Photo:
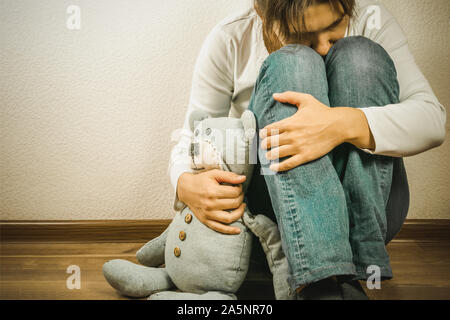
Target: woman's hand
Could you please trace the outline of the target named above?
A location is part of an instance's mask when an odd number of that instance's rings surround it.
[[[355,108],[339,107],[331,108],[323,104],[311,95],[294,92],[287,92],[279,94],[274,94],[273,98],[279,102],[291,104],[297,106],[299,110],[293,116],[269,125],[260,131],[261,149],[269,150],[266,154],[266,158],[272,161],[281,158],[290,157],[279,163],[274,163],[269,167],[274,171],[286,171],[319,158],[327,154],[339,145],[345,142],[349,142],[362,149],[375,149],[375,144],[364,113],[360,110]]]
[[[243,190],[241,184],[246,180],[246,176],[240,176],[231,172],[219,170],[212,170],[197,174],[184,173],[179,177],[177,187],[177,192],[179,200],[186,204],[200,221],[208,227],[218,232],[226,234],[239,234],[241,229],[227,225],[237,220],[243,215],[245,207]],[[223,185],[220,183],[227,183],[233,185]],[[233,210],[231,213],[224,210]]]

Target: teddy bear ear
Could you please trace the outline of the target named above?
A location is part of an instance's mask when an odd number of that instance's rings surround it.
[[[207,112],[200,110],[194,110],[190,115],[189,120],[190,128],[192,132],[194,131],[195,127],[197,124],[205,119],[210,118],[210,116]]]
[[[241,120],[243,124],[245,135],[245,137],[247,141],[251,141],[254,137],[256,133],[256,120],[255,116],[252,111],[248,110],[247,110],[245,111],[244,111],[241,117]]]

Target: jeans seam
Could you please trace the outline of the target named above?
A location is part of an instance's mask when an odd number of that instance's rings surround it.
[[[332,269],[339,269],[343,270],[348,267],[348,268],[352,270],[349,274],[353,275],[357,275],[356,268],[352,262],[343,262],[341,263],[337,263],[332,265],[324,266],[305,272],[300,275],[300,274],[293,275],[296,280],[296,284],[297,282],[299,286],[300,285],[306,284],[307,278],[313,276],[318,273],[324,271]],[[348,274],[346,273],[334,272],[333,275],[344,274]]]
[[[288,202],[289,211],[288,218],[289,222],[294,222],[293,215],[297,215],[296,211],[298,208],[292,206],[292,193],[289,192],[289,190],[286,190],[286,182],[289,186],[290,180],[289,173],[286,173],[288,182],[280,178],[280,182],[282,189],[283,187],[283,192],[287,192],[291,196]],[[301,270],[304,270],[305,266],[304,267],[303,261],[305,261],[299,241],[303,239],[303,235],[297,227],[296,223],[292,223],[294,230],[300,237],[300,240],[298,237],[294,237],[297,248],[299,249],[298,252],[299,257],[295,257],[298,261],[300,265]],[[272,108],[270,108],[268,113],[270,118],[271,123],[275,123],[275,117],[272,111]],[[266,85],[264,87],[267,96],[270,99],[271,96]]]

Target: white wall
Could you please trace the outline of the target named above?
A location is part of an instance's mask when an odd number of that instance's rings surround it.
[[[42,0],[1,0],[0,5],[0,86],[1,124],[0,205],[1,219],[15,220],[116,219],[150,219],[171,218],[173,193],[166,173],[171,143],[171,132],[181,126],[189,98],[192,73],[197,54],[204,39],[213,26],[224,17],[248,6],[251,0],[113,0],[80,1]],[[412,50],[442,103],[450,105],[449,81],[450,69],[448,35],[450,28],[450,3],[446,0],[384,0],[409,35]],[[412,188],[412,204],[409,218],[450,218],[449,155],[450,148],[447,144],[440,148],[410,159],[406,162]],[[66,28],[66,9],[71,3],[81,7],[81,30],[71,31]]]
[[[449,119],[450,113],[450,44],[448,40],[450,29],[450,1],[446,0],[383,0],[390,11],[394,14],[406,33],[413,53],[420,68],[427,78],[440,101],[447,109],[447,138],[450,139],[448,134],[450,127]],[[450,144],[447,140],[441,147],[405,160],[411,188],[411,205],[409,218],[440,218],[445,219],[450,218]]]

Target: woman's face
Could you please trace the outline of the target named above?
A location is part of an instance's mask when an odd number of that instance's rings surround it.
[[[327,55],[331,47],[339,40],[345,37],[345,36],[349,21],[349,17],[343,13],[342,5],[339,10],[335,10],[328,4],[320,4],[309,7],[305,11],[305,25],[306,29],[303,37],[305,40],[300,43],[310,47],[323,56]]]

